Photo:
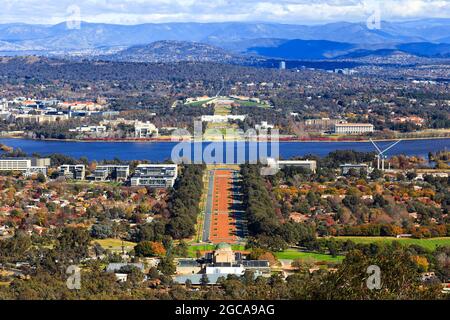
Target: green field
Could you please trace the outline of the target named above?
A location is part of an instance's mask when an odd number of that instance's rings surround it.
[[[298,259],[303,260],[310,260],[314,262],[318,262],[320,261],[338,263],[342,261],[344,257],[342,256],[338,256],[334,257],[330,256],[332,255],[307,252],[298,251],[297,249],[287,249],[286,251],[274,253],[277,259],[296,260]]]
[[[202,105],[211,101],[215,99],[213,98],[205,100],[204,100],[192,102],[191,103],[187,103],[184,105],[188,106],[197,107],[201,107]]]
[[[269,108],[270,106],[263,104],[251,101],[247,101],[234,99],[235,101],[235,102],[239,103],[241,107],[256,107],[265,108]]]
[[[99,243],[102,248],[106,250],[107,249],[113,251],[121,251],[122,249],[122,244],[125,248],[124,247],[125,251],[131,251],[134,247],[137,244],[133,242],[123,241],[123,245],[122,240],[118,239],[100,239],[98,240],[92,241],[92,244],[96,243],[95,242]]]
[[[399,238],[399,239],[392,237],[347,237],[344,236],[340,237],[335,237],[336,240],[341,241],[350,240],[356,243],[370,244],[371,243],[390,243],[394,241],[398,241],[400,243],[404,245],[411,245],[413,244],[418,245],[430,250],[434,250],[438,246],[450,246],[450,237],[440,238],[421,239],[405,238]]]

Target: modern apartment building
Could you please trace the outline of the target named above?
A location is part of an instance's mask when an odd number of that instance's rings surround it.
[[[63,176],[70,179],[80,180],[84,180],[85,178],[85,171],[86,173],[85,165],[63,165],[58,168],[59,174],[59,176]]]
[[[147,186],[155,188],[168,188],[173,186],[177,177],[178,165],[174,164],[141,164],[136,167],[135,172],[131,179],[131,186]]]
[[[94,179],[97,181],[104,181],[108,180],[123,181],[127,180],[130,174],[130,167],[127,165],[98,165],[93,173]]]

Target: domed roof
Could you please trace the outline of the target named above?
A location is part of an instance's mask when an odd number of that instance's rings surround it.
[[[223,249],[221,250],[226,249],[231,249],[231,246],[229,244],[225,243],[220,243],[218,244],[217,244],[215,249],[218,250]]]

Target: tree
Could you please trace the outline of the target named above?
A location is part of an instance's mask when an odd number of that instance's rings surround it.
[[[162,244],[158,242],[146,241],[142,241],[135,246],[134,249],[136,256],[150,257],[155,256],[164,256],[166,253],[166,251]]]
[[[42,183],[46,182],[46,178],[44,174],[40,173],[37,175],[37,181],[40,183]]]
[[[207,275],[206,274],[202,274],[202,276],[200,280],[200,283],[201,285],[206,287],[209,283],[210,281]]]
[[[408,172],[407,172],[406,176],[408,180],[415,180],[413,179],[417,178],[417,173],[414,171],[410,171]]]
[[[113,231],[112,224],[107,222],[108,223],[102,223],[94,224],[91,229],[91,236],[94,238],[101,239],[105,239],[110,237],[113,235]]]
[[[131,285],[136,286],[140,285],[144,280],[145,276],[144,275],[139,268],[136,267],[132,265],[128,265],[123,267],[119,270],[120,273],[124,273],[128,275],[127,280]]]
[[[181,240],[177,246],[176,246],[174,250],[174,254],[175,254],[182,257],[187,257],[188,255],[188,247],[187,243],[183,240]]]
[[[334,257],[336,257],[338,254],[338,245],[334,239],[327,241],[327,247],[331,256]]]
[[[57,244],[55,248],[56,252],[58,252],[62,260],[71,260],[74,262],[78,262],[82,259],[88,257],[88,250],[90,245],[91,239],[89,233],[86,229],[74,227],[68,227],[63,229],[57,240],[58,240]]]
[[[315,299],[338,300],[343,299],[347,300],[390,299],[436,299],[442,296],[438,287],[430,287],[424,286],[420,279],[420,274],[418,266],[411,255],[406,248],[397,243],[378,248],[378,250],[365,253],[360,250],[354,250],[348,253],[342,264],[338,268],[337,272],[325,274],[315,286],[310,287],[310,293]],[[367,271],[369,266],[379,266],[381,273],[381,290],[371,290],[366,284],[370,275]]]
[[[158,270],[162,272],[165,276],[169,276],[173,275],[176,271],[176,267],[174,263],[173,258],[170,256],[164,258],[163,257],[158,265]]]
[[[370,175],[370,178],[373,180],[377,180],[383,177],[383,175],[382,171],[376,168],[375,168]]]

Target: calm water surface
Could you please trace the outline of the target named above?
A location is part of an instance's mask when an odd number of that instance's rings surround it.
[[[37,153],[44,155],[55,153],[59,153],[76,158],[86,157],[90,160],[110,160],[116,158],[124,160],[140,160],[163,161],[171,158],[172,150],[177,143],[167,142],[144,143],[132,142],[79,142],[27,140],[23,139],[0,138],[0,143],[10,146],[14,148],[19,148],[28,154]],[[370,142],[281,142],[279,145],[279,151],[280,157],[286,159],[297,156],[302,156],[311,154],[321,156],[325,156],[329,153],[336,150],[351,150],[367,152],[375,150]],[[421,156],[427,158],[428,152],[434,152],[446,149],[450,149],[450,139],[431,139],[429,140],[420,140],[402,141],[395,147],[388,152],[387,156],[403,154],[411,156]],[[380,142],[379,145],[384,146],[389,146],[392,142]],[[248,143],[237,143],[241,146],[245,146],[248,155]],[[204,142],[203,148],[211,144]],[[234,151],[238,147],[234,145]]]

